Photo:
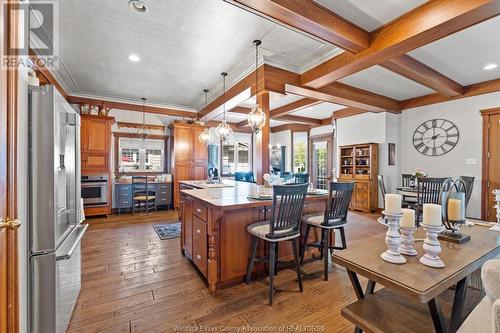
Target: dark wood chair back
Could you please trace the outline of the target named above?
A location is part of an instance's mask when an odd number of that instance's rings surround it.
[[[469,176],[461,176],[459,177],[465,184],[465,189],[462,188],[464,185],[460,183],[458,191],[460,192],[464,192],[466,193],[466,197],[465,208],[467,209],[471,196],[473,190],[475,177]]]
[[[380,189],[382,195],[382,199],[385,200],[386,188],[385,189],[384,176],[382,175],[377,175],[379,189]]]
[[[307,173],[297,173],[294,175],[295,179],[295,184],[304,184],[304,183],[308,184],[309,182],[309,174]]]
[[[419,177],[417,180],[417,203],[419,208],[423,208],[423,204],[429,203],[436,204],[441,204],[441,192],[443,184],[449,178],[443,177]]]
[[[411,183],[413,179],[414,180],[415,177],[411,174],[402,174],[402,179],[401,186],[404,187],[411,187]]]
[[[295,235],[300,233],[300,221],[301,221],[308,184],[298,184],[294,185],[277,185],[273,186],[273,199],[270,226],[270,233],[265,237],[272,238],[280,238]]]
[[[247,172],[244,174],[244,178],[245,182],[255,183],[254,173],[252,172]]]
[[[235,172],[235,181],[245,181],[245,173],[243,172]]]
[[[341,225],[346,223],[349,208],[355,183],[353,182],[330,182],[329,199],[328,198],[327,208],[325,211],[325,215],[324,220],[322,224],[329,226]]]

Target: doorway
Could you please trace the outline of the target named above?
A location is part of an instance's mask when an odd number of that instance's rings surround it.
[[[310,137],[309,148],[310,146],[309,153],[310,159],[309,163],[310,167],[310,173],[311,181],[316,189],[328,189],[328,184],[331,179],[333,148],[332,134],[328,134],[326,135],[316,136]]]
[[[500,164],[500,108],[493,109],[482,110],[481,114],[483,118],[483,137],[482,178],[482,219],[488,221],[496,221],[496,212],[494,198],[491,192],[496,189],[500,189],[500,168],[498,167]]]

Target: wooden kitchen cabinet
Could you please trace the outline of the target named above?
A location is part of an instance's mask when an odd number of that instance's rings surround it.
[[[200,125],[194,124],[177,123],[173,122],[170,126],[172,133],[173,146],[172,161],[172,171],[174,186],[174,207],[179,208],[180,202],[179,185],[179,181],[188,180],[202,180],[207,178],[208,174],[208,147],[197,139],[205,127]]]
[[[82,174],[89,173],[110,173],[110,155],[111,133],[111,126],[115,118],[111,117],[88,115],[81,115],[81,157],[82,163],[81,170]]]

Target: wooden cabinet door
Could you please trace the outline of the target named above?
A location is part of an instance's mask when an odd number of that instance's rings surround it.
[[[109,122],[107,120],[91,119],[87,119],[83,118],[81,126],[82,126],[82,145],[83,151],[87,152],[96,153],[108,153],[110,145],[110,131],[111,131]]]
[[[187,128],[179,127],[180,128],[175,128],[174,139],[175,163],[190,163],[192,159],[193,132],[191,128]]]
[[[356,193],[357,197],[357,208],[364,211],[369,210],[369,197],[368,193],[369,189],[368,184],[367,182],[358,182],[360,183],[356,183],[357,189]]]
[[[105,153],[104,154],[82,153],[81,160],[82,158],[82,171],[98,171],[107,172],[109,169],[109,154]]]
[[[193,166],[192,169],[192,174],[193,180],[203,180],[207,178],[207,166],[205,165],[199,165],[197,166]]]
[[[181,209],[181,221],[182,229],[181,227],[182,233],[182,247],[184,251],[188,253],[188,256],[192,256],[193,251],[192,250],[192,236],[193,238],[192,231],[192,200],[186,196],[182,196],[180,205]]]
[[[193,261],[202,273],[205,277],[207,273],[207,250],[208,245],[207,240],[207,227],[206,223],[197,217],[193,215],[192,226],[192,237],[193,241],[192,246],[192,257]]]
[[[208,159],[208,147],[204,143],[200,142],[198,138],[204,129],[203,127],[197,127],[193,128],[193,162],[196,163],[206,163]]]

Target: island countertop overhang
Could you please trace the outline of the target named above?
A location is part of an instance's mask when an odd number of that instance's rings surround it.
[[[193,198],[204,202],[205,203],[223,210],[269,206],[272,204],[272,200],[254,200],[248,198],[249,194],[256,192],[257,188],[256,184],[224,179],[221,183],[221,185],[215,184],[210,184],[205,181],[180,181],[180,184],[184,184],[192,189],[182,189],[180,192]],[[308,195],[306,198],[306,203],[322,201],[326,201],[328,195]]]

